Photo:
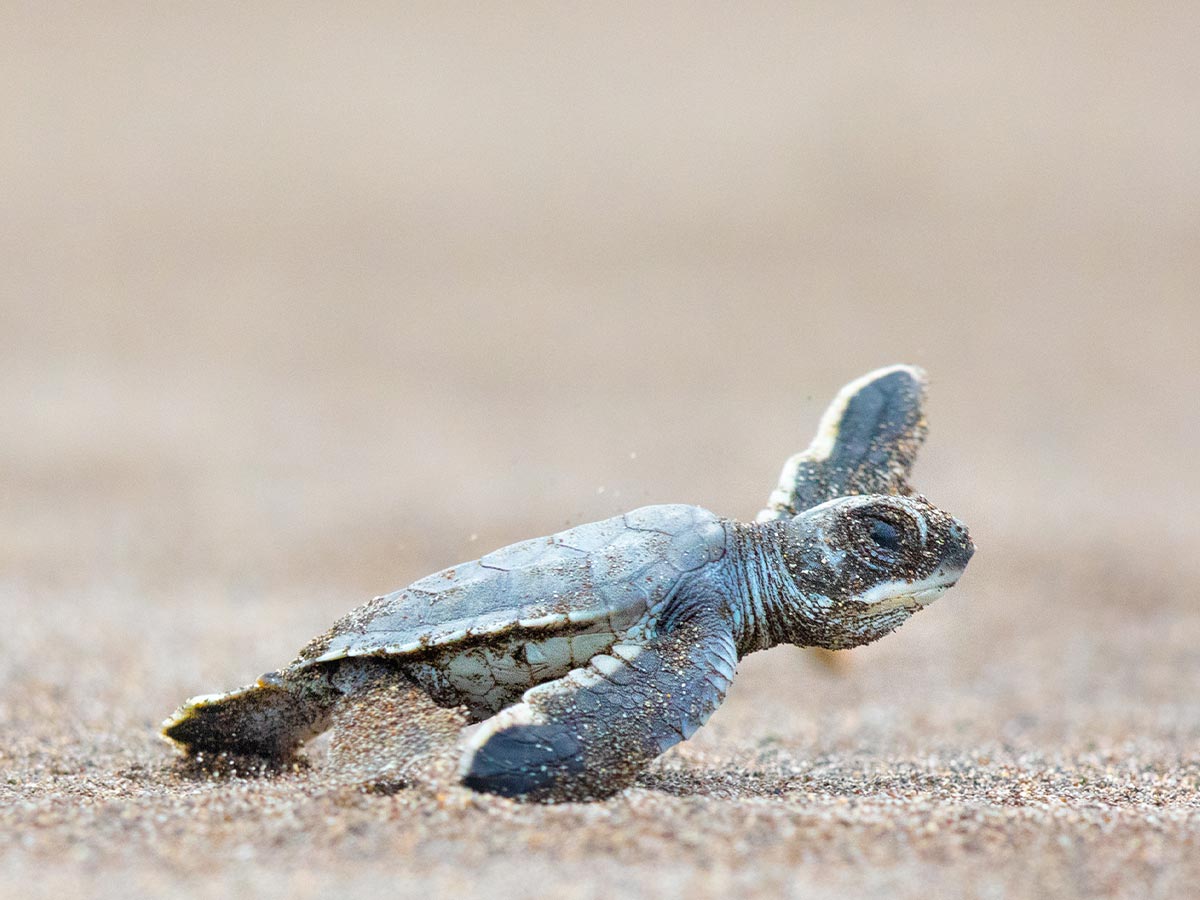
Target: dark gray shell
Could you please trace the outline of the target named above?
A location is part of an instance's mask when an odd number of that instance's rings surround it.
[[[419,580],[408,587],[373,600],[338,623],[331,632],[303,652],[296,669],[350,656],[418,656],[438,648],[452,649],[515,635],[571,633],[622,636],[653,623],[655,613],[673,593],[683,576],[722,559],[727,549],[725,524],[709,511],[690,505],[649,506],[612,518],[505,547],[474,561],[454,566]]]

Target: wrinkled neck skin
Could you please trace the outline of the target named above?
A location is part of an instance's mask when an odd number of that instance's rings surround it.
[[[729,594],[733,610],[734,633],[739,657],[783,643],[805,646],[815,644],[812,624],[822,616],[821,602],[829,603],[827,598],[806,596],[797,590],[791,578],[787,576],[782,550],[784,525],[781,521],[756,524],[733,522],[729,529],[732,564],[728,571],[732,577]]]
[[[821,592],[821,575],[840,561],[828,558],[829,549],[814,543],[797,564],[798,572],[789,572],[783,553],[785,521],[762,523],[729,522],[731,566],[727,570],[729,599],[732,606],[734,631],[739,657],[783,643],[839,649],[868,643],[896,629],[910,614],[902,610],[868,619],[855,619],[844,606]],[[806,580],[815,583],[806,590],[801,587]],[[811,579],[806,579],[804,569],[814,574]]]

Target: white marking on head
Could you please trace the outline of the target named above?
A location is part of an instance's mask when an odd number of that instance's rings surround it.
[[[880,583],[854,598],[856,603],[865,606],[867,614],[875,615],[902,608],[914,611],[930,604],[956,583],[961,575],[959,571],[948,572],[941,571],[919,581],[911,582],[895,580]]]
[[[926,545],[928,541],[928,523],[925,516],[921,515],[914,515],[909,517],[916,520],[917,525],[920,536],[922,546]]]

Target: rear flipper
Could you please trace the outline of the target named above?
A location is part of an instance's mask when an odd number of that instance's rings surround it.
[[[444,781],[451,777],[454,764],[453,748],[468,719],[462,710],[442,708],[396,668],[378,660],[347,660],[331,672],[263,676],[257,683],[224,694],[193,697],[163,724],[162,734],[191,757],[203,755],[213,762],[230,757],[252,757],[272,763],[289,761],[305,741],[332,727],[328,769],[335,783],[389,790],[421,781]]]
[[[477,791],[533,800],[582,800],[606,797],[628,786],[646,764],[675,744],[690,737],[720,704],[732,679],[738,655],[728,621],[711,612],[681,623],[643,645],[619,644],[564,677],[526,691],[523,701],[487,721],[473,740],[460,768],[463,784]]]
[[[224,694],[205,695],[192,698],[163,723],[162,734],[190,756],[225,754],[257,757],[277,761],[288,761],[304,742],[324,730],[328,724],[332,705],[330,699],[302,685],[291,684],[273,673],[253,684]]]

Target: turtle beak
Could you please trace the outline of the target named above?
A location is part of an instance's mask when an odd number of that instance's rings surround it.
[[[963,572],[975,552],[976,547],[969,534],[967,528],[959,520],[954,519],[948,531],[949,540],[941,561],[941,567],[953,571]]]
[[[948,532],[948,539],[939,564],[933,575],[924,582],[921,588],[911,594],[918,607],[926,606],[956,584],[961,577],[976,549],[965,526],[957,520],[953,520]]]

